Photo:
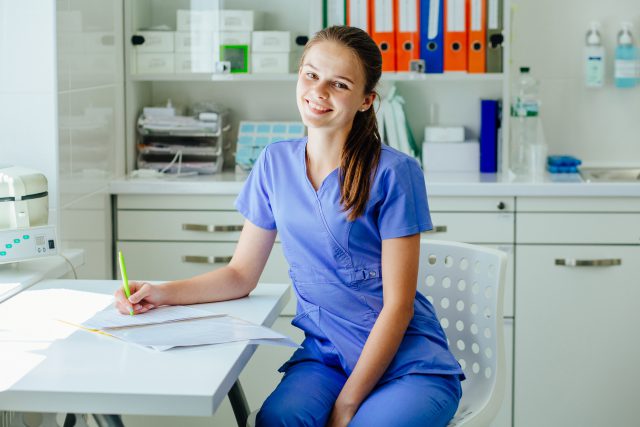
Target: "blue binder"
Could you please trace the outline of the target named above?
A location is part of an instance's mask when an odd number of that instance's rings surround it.
[[[480,173],[496,173],[498,170],[498,130],[500,126],[500,100],[481,99],[481,115],[480,138]]]
[[[420,0],[420,58],[425,61],[425,71],[428,73],[443,73],[444,53],[443,37],[444,33],[443,19],[444,15],[444,0]]]

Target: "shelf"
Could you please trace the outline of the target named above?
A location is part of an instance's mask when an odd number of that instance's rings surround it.
[[[151,81],[198,82],[212,81],[217,82],[246,82],[251,81],[260,82],[297,81],[297,73],[283,74],[222,74],[200,73],[194,73],[190,74],[146,74],[130,75],[132,81]],[[417,81],[440,82],[502,82],[504,74],[479,74],[457,73],[431,74],[423,74],[404,72],[398,73],[383,73],[381,81]]]

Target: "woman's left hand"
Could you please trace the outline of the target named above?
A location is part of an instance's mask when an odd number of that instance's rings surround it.
[[[325,427],[346,427],[349,423],[355,414],[356,410],[342,405],[337,401],[333,408],[332,412],[328,421]]]

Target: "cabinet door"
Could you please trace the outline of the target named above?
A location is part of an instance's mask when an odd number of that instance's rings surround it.
[[[514,239],[514,214],[509,212],[501,213],[473,212],[469,213],[451,212],[432,212],[431,215],[434,228],[432,231],[423,233],[423,237],[441,240],[450,240],[471,243],[512,243]]]
[[[638,364],[640,357],[640,343],[638,338],[640,287],[640,246],[528,246],[516,247],[516,269],[515,366],[514,427],[565,426],[597,427],[638,425],[636,405],[640,375]],[[555,264],[560,263],[582,265],[597,260],[620,260],[621,265],[573,267]]]

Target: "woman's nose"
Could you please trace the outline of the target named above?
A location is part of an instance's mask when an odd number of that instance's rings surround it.
[[[328,96],[328,84],[324,82],[320,81],[317,81],[314,85],[312,89],[312,93],[317,97],[322,99],[326,99]]]

